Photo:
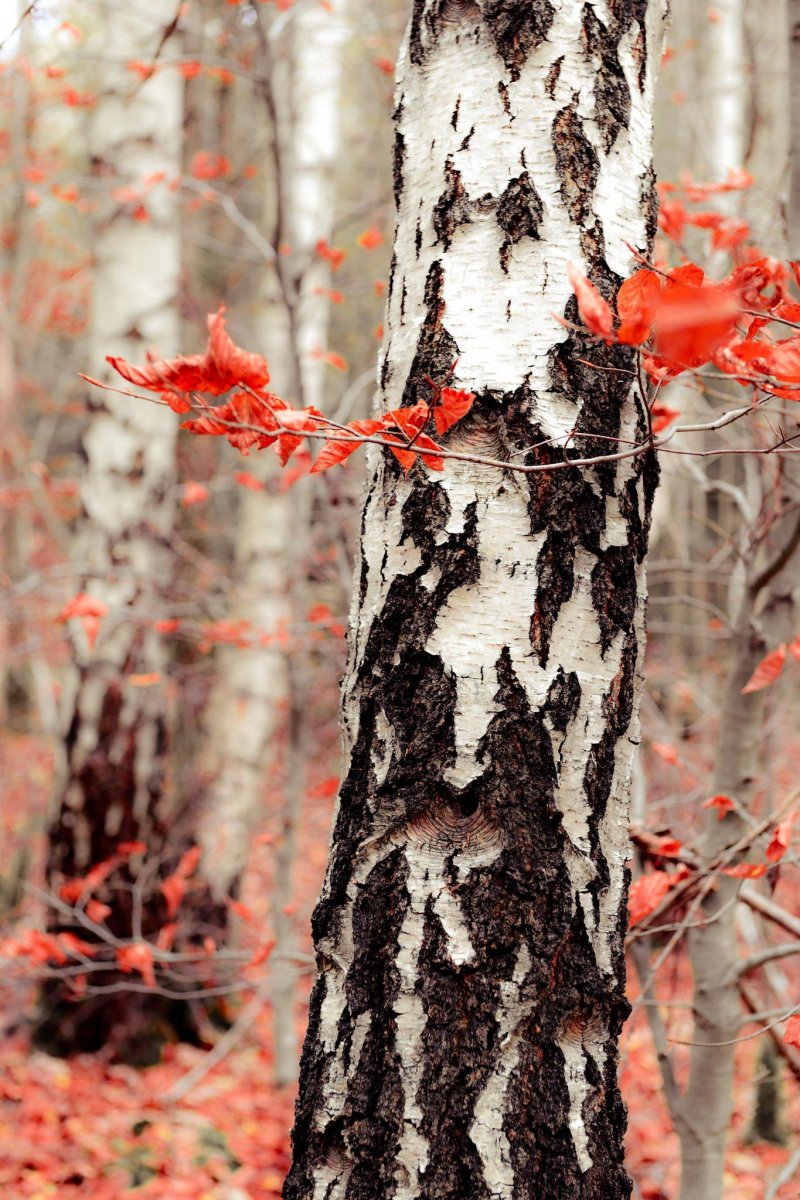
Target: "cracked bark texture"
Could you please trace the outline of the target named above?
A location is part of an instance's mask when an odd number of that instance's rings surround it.
[[[132,686],[129,675],[165,672],[163,640],[152,626],[164,613],[160,598],[171,574],[170,534],[175,509],[174,456],[177,421],[167,408],[92,389],[83,439],[82,512],[74,537],[74,560],[85,572],[80,587],[109,606],[94,650],[88,644],[78,621],[73,622],[73,671],[65,691],[65,731],[60,792],[48,834],[47,878],[55,889],[62,877],[83,877],[91,866],[111,857],[120,842],[142,840],[155,857],[163,850],[167,819],[165,782],[167,737],[163,682],[147,687]],[[136,221],[131,206],[107,199],[113,188],[161,171],[170,179],[179,174],[182,127],[182,84],[176,72],[164,71],[135,86],[125,64],[130,59],[149,61],[174,13],[173,0],[149,0],[128,11],[98,16],[92,35],[94,48],[104,56],[104,83],[90,126],[91,165],[104,195],[93,230],[94,268],[87,371],[110,380],[105,355],[120,355],[139,362],[146,347],[165,357],[177,353],[180,246],[177,200],[166,187],[154,189],[148,199],[149,221]],[[40,1034],[54,1048],[69,1050],[102,1046],[114,1030],[122,1037],[121,1009],[146,1011],[149,999],[91,998],[80,1004],[62,1002],[58,984],[48,991]],[[117,935],[131,937],[131,892],[116,889],[108,924]],[[135,885],[142,856],[135,856],[113,879]],[[105,60],[110,45],[123,49],[115,66]]]
[[[617,1086],[617,1039],[625,1015],[623,946],[628,802],[644,637],[644,561],[656,467],[647,456],[602,466],[526,476],[453,461],[440,477],[417,467],[406,477],[380,449],[371,450],[343,705],[344,771],[328,873],[313,921],[319,971],[311,1005],[285,1200],[539,1200],[619,1200],[631,1194],[621,1149],[626,1117]],[[609,299],[633,264],[629,244],[646,251],[652,237],[651,104],[663,13],[660,2],[579,4],[571,0],[416,0],[398,70],[395,176],[398,214],[380,377],[380,409],[431,397],[425,376],[443,379],[456,360],[455,384],[477,393],[473,412],[448,435],[451,446],[534,464],[562,462],[565,451],[549,441],[575,432],[567,456],[607,451],[609,438],[642,436],[642,402],[631,382],[628,351],[597,345],[558,322],[577,318],[566,265],[578,263]]]

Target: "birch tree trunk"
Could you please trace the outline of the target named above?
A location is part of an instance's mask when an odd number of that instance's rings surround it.
[[[92,389],[83,443],[82,513],[75,536],[76,558],[92,566],[80,588],[109,607],[94,649],[88,644],[78,621],[74,621],[74,664],[66,698],[63,785],[49,833],[47,874],[54,889],[63,877],[83,877],[91,866],[112,856],[120,842],[143,841],[154,858],[163,850],[168,818],[165,793],[166,726],[163,682],[133,687],[130,675],[163,675],[166,654],[152,623],[164,614],[159,600],[172,566],[169,542],[174,506],[174,455],[177,421],[167,408]],[[94,265],[88,372],[107,379],[106,354],[138,360],[144,346],[168,357],[178,351],[179,223],[175,197],[167,187],[154,188],[147,202],[149,220],[137,220],[129,203],[109,199],[110,190],[162,171],[169,180],[179,175],[182,128],[182,83],[176,71],[164,71],[136,83],[124,64],[130,60],[149,61],[175,11],[173,0],[144,0],[132,9],[97,15],[96,34],[105,83],[92,118],[90,137],[93,170],[101,197],[93,233]],[[58,986],[48,996],[41,1035],[62,1050],[98,1048],[113,1032],[122,1038],[147,1012],[149,998],[116,995],[106,1003],[99,997],[62,1007]],[[111,932],[131,937],[131,891],[112,890]],[[141,890],[141,856],[132,857],[126,882]]]
[[[636,741],[644,622],[644,559],[656,466],[649,457],[529,476],[452,461],[441,478],[415,468],[406,478],[383,451],[371,451],[347,674],[343,685],[344,773],[329,869],[313,924],[320,973],[312,997],[285,1200],[487,1200],[491,1197],[617,1200],[631,1193],[623,1162],[624,1111],[617,1084],[617,1039],[625,1015],[623,946],[629,783]],[[426,376],[442,381],[456,362],[455,384],[477,393],[473,412],[452,434],[451,445],[540,465],[607,451],[610,439],[642,437],[644,420],[626,351],[601,346],[558,323],[577,316],[566,264],[578,263],[608,297],[633,264],[627,242],[644,251],[652,238],[651,104],[663,12],[658,2],[581,5],[573,0],[416,0],[399,69],[394,170],[398,217],[380,376],[380,404],[390,408],[431,396]]]

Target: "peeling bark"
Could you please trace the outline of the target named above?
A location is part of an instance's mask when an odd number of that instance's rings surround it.
[[[320,973],[312,997],[285,1200],[623,1199],[631,1194],[621,1151],[626,1119],[616,1080],[618,1034],[625,1016],[623,942],[629,792],[644,636],[644,558],[656,469],[647,457],[599,468],[520,477],[455,461],[438,477],[415,468],[406,478],[379,448],[371,452],[342,708],[345,764],[329,870],[313,924]],[[484,0],[479,4],[416,0],[398,78],[399,210],[381,370],[381,408],[430,397],[425,376],[443,379],[457,359],[456,384],[477,394],[472,414],[449,434],[450,445],[533,463],[558,461],[566,452],[547,442],[577,432],[566,454],[589,453],[641,430],[641,399],[630,385],[628,351],[597,346],[560,325],[553,313],[576,317],[565,266],[575,260],[609,298],[632,263],[626,241],[645,251],[650,238],[652,81],[663,13],[660,3],[596,7],[591,48],[586,41],[583,8],[571,0]],[[598,119],[597,58],[617,64],[630,92],[630,111],[617,116],[613,140]],[[439,237],[436,214],[451,210],[455,171],[470,215]],[[623,372],[590,370],[577,357]]]

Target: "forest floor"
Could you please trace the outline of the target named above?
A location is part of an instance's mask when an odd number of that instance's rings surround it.
[[[205,1058],[206,1051],[182,1045],[168,1046],[160,1065],[141,1070],[87,1056],[62,1061],[30,1048],[24,1022],[33,995],[30,983],[6,971],[0,985],[0,1190],[3,1200],[116,1200],[129,1195],[154,1200],[277,1200],[288,1164],[294,1091],[272,1085],[271,1012],[266,1004],[253,1025],[226,1056],[179,1101],[166,1104],[164,1095]],[[634,1200],[677,1200],[679,1149],[662,1100],[657,1062],[643,1009],[637,1009],[626,1029],[622,1049],[622,1087],[629,1110],[628,1161],[635,1183]],[[22,843],[33,849],[34,867],[41,856],[42,819],[49,797],[53,769],[46,748],[31,739],[6,737],[0,744],[0,830],[6,863]],[[744,1142],[753,1100],[757,1042],[753,1039],[740,1047],[725,1200],[763,1200],[767,1185],[787,1159],[788,1150]],[[324,781],[317,781],[303,817],[294,912],[300,945],[307,950],[309,920],[326,860],[331,804]],[[268,837],[254,846],[242,898],[256,930],[266,928],[270,846]],[[666,973],[662,997],[685,996],[685,968],[677,961],[676,970]],[[789,1127],[800,1129],[800,1090],[788,1085]],[[684,1010],[676,1009],[669,1036],[687,1039],[691,1033]],[[301,1037],[308,980],[303,980],[298,998],[298,1033]],[[778,1200],[797,1200],[798,1184],[794,1181],[778,1192]]]

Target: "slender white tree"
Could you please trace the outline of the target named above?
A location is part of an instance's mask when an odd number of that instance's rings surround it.
[[[174,468],[176,421],[168,409],[92,389],[82,445],[86,462],[81,481],[82,512],[75,534],[75,561],[86,566],[81,589],[103,613],[96,645],[86,638],[79,620],[74,620],[74,663],[65,693],[65,731],[62,786],[49,832],[48,876],[55,888],[64,877],[83,877],[92,866],[111,857],[120,842],[144,842],[152,855],[159,856],[168,820],[165,781],[166,726],[163,681],[165,650],[153,624],[163,613],[158,599],[171,571],[170,535],[175,507]],[[140,358],[143,346],[168,356],[177,352],[180,239],[176,197],[166,186],[154,187],[147,197],[147,219],[121,188],[140,188],[144,179],[162,172],[167,181],[179,175],[182,130],[182,80],[176,71],[162,71],[143,81],[126,68],[128,60],[150,61],[175,14],[173,0],[141,0],[123,10],[97,10],[90,43],[103,60],[102,82],[90,125],[90,151],[97,196],[93,233],[94,263],[87,370],[107,378],[106,355]],[[60,1006],[58,987],[47,996],[41,1035],[65,1048],[101,1046],[114,1031],[129,1033],[134,1008],[148,1005],[132,997]],[[108,919],[113,932],[131,937],[131,890],[115,890],[114,910]],[[142,856],[132,856],[127,883],[136,885]],[[136,676],[150,676],[151,686],[136,686]],[[119,1007],[128,1006],[127,1023],[119,1021]]]
[[[298,672],[291,669],[287,656],[288,627],[303,618],[302,601],[292,584],[306,572],[308,492],[281,492],[270,455],[254,458],[250,469],[264,485],[264,491],[243,490],[239,501],[235,541],[236,605],[229,615],[266,634],[267,642],[247,649],[227,648],[220,653],[217,681],[209,706],[209,743],[213,781],[200,834],[208,875],[218,900],[228,894],[241,875],[254,829],[263,813],[268,775],[288,756],[281,830],[276,848],[272,916],[279,951],[288,951],[292,936],[292,918],[284,911],[290,902],[299,805],[304,780],[294,736],[299,720]],[[260,314],[262,348],[269,362],[273,390],[324,409],[325,367],[318,352],[327,344],[329,266],[314,253],[318,241],[332,237],[335,174],[339,143],[339,99],[345,29],[343,0],[325,6],[301,6],[292,16],[276,53],[267,27],[263,44],[273,139],[271,187],[266,206],[275,254],[266,270]],[[296,1077],[295,989],[292,975],[276,970],[273,989],[276,1079],[283,1084]],[[292,247],[287,260],[276,252],[282,243]]]
[[[311,1003],[286,1200],[487,1200],[491,1197],[623,1198],[631,1193],[623,1162],[625,1115],[616,1080],[618,1035],[626,1013],[623,952],[628,802],[644,638],[644,561],[656,466],[648,456],[586,468],[556,466],[579,454],[604,454],[617,438],[641,437],[646,416],[627,352],[591,341],[560,323],[577,317],[567,266],[576,263],[609,298],[634,263],[629,245],[647,251],[655,224],[651,154],[652,87],[665,6],[657,0],[586,5],[568,0],[416,0],[397,75],[395,186],[398,214],[378,399],[388,409],[431,397],[431,381],[453,380],[476,395],[472,413],[452,432],[451,445],[555,469],[526,477],[455,461],[435,480],[418,467],[405,476],[384,451],[372,448],[343,700],[344,772],[329,869],[313,925],[320,972]]]

